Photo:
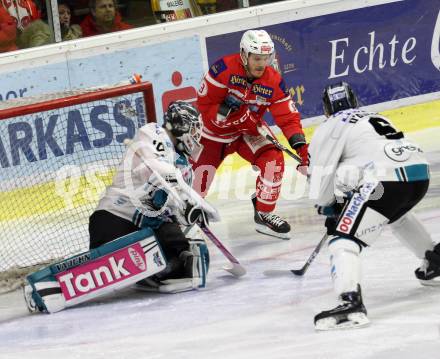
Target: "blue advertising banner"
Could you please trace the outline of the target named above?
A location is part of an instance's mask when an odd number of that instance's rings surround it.
[[[63,108],[62,110],[50,110],[0,121],[0,187],[4,190],[7,186],[2,182],[19,177],[29,177],[44,173],[54,173],[65,166],[71,165],[82,166],[87,164],[104,163],[103,161],[115,158],[117,163],[125,149],[124,140],[133,138],[137,129],[146,124],[146,117],[143,108],[143,97],[141,92],[111,99],[107,101],[101,100]],[[45,180],[52,178],[48,176]]]
[[[303,118],[322,115],[321,95],[325,84],[343,81],[350,83],[356,92],[362,105],[369,105],[434,92],[440,91],[440,2],[436,0],[407,0],[311,18],[264,27],[274,41],[281,70],[295,102]],[[206,38],[209,64],[222,56],[239,51],[239,45],[242,31]]]

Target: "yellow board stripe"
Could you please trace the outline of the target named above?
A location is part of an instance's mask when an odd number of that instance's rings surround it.
[[[110,184],[116,170],[112,169],[107,174],[96,176],[101,185],[97,188],[96,184],[89,183],[84,176],[76,179],[78,187],[72,195],[68,195],[72,184],[70,179],[62,183],[57,183],[53,181],[24,188],[0,193],[0,222],[33,216],[68,209],[75,208],[90,203],[96,203],[103,187]]]
[[[5,221],[30,217],[35,215],[64,210],[69,207],[76,207],[97,202],[99,194],[83,176],[79,180],[78,192],[66,201],[66,198],[57,194],[55,181],[50,182],[26,188],[0,193],[0,221]],[[434,127],[440,126],[440,100],[428,103],[415,105],[383,112],[384,115],[391,119],[394,125],[401,130],[405,132],[411,132]],[[233,155],[228,161],[228,170],[236,170],[248,164],[247,162],[237,155]],[[103,184],[107,185],[111,183],[112,178],[114,174],[114,170],[110,170],[108,174],[99,177]],[[307,139],[310,139],[316,127],[311,127],[303,129]],[[280,142],[286,146],[288,146],[287,142],[284,136],[279,136]],[[219,167],[219,174],[223,171],[223,167]],[[64,185],[69,186],[68,182]]]

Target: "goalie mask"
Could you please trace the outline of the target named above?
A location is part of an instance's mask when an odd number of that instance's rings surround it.
[[[358,108],[358,102],[356,96],[350,86],[345,82],[340,82],[340,83],[329,85],[324,89],[323,94],[323,106],[325,115],[328,117],[340,111],[352,108]]]
[[[182,152],[190,156],[197,147],[200,147],[200,143],[202,131],[202,127],[203,127],[200,114],[197,109],[187,102],[181,101],[175,101],[170,104],[167,110],[164,114],[164,128],[170,131],[177,141],[176,147],[178,151]]]
[[[247,30],[243,35],[240,44],[240,55],[244,66],[247,66],[248,62],[248,58],[250,53],[254,54],[263,55],[271,55],[268,62],[269,66],[273,62],[275,50],[274,48],[274,44],[268,33],[264,30]]]

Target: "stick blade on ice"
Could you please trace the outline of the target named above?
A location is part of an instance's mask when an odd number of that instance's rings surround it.
[[[247,272],[245,268],[242,265],[234,263],[229,264],[231,265],[225,266],[222,268],[227,271],[237,277],[241,277],[245,275]]]

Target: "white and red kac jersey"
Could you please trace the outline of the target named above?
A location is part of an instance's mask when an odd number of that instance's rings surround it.
[[[256,118],[261,118],[268,109],[274,118],[275,122],[288,139],[293,135],[303,133],[300,121],[300,115],[295,106],[282,77],[274,68],[267,66],[262,77],[249,82],[239,54],[233,54],[222,58],[213,64],[204,78],[198,93],[197,106],[202,115],[204,126],[203,136],[215,141],[226,142],[232,142],[242,134],[234,125],[234,116],[229,116],[223,120],[218,119],[217,115],[220,104],[224,103],[228,96],[234,96],[244,103]]]

